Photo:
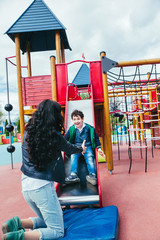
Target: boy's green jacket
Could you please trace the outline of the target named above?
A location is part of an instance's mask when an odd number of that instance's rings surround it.
[[[90,125],[85,123],[89,128],[90,130],[90,136],[92,147],[95,151],[96,146],[97,147],[101,147],[98,135],[96,134],[95,129],[94,127]],[[69,142],[74,143],[75,131],[76,131],[75,126],[76,125],[72,125],[69,129],[67,133],[69,132]]]

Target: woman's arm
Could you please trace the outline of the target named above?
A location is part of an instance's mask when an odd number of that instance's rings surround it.
[[[70,137],[70,133],[69,130],[68,130],[64,137],[66,137],[64,138],[68,141]]]
[[[84,142],[81,147],[79,146],[75,146],[77,145],[72,144],[65,139],[61,134],[59,134],[60,138],[60,144],[58,144],[58,149],[61,151],[63,151],[67,154],[81,153],[82,152],[84,153],[86,149],[85,144]]]
[[[96,132],[94,128],[94,134],[96,147],[99,148],[101,147],[101,145],[98,134]]]

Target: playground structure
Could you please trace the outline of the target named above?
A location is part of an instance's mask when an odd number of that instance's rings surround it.
[[[154,156],[153,151],[155,145],[160,145],[160,114],[159,116],[160,111],[159,86],[160,82],[158,69],[159,67],[160,59],[152,59],[150,60],[145,60],[119,63],[118,66],[117,72],[108,72],[108,84],[110,88],[109,93],[109,98],[112,99],[112,103],[114,107],[110,113],[111,114],[117,114],[122,114],[126,115],[127,122],[128,140],[128,148],[130,161],[129,172],[130,174],[132,163],[132,149],[140,149],[141,156],[142,158],[142,151],[145,150],[145,173],[147,170],[147,143],[151,140],[152,148],[152,157]],[[124,106],[120,111],[117,106],[116,99],[121,99],[121,105],[123,102]],[[133,127],[130,127],[129,120],[132,120],[133,124]],[[146,133],[147,129],[150,129],[150,137]],[[118,146],[119,158],[120,160],[120,154],[119,143],[118,141]],[[125,69],[128,73],[124,74]],[[134,71],[133,75],[129,72]]]
[[[71,113],[75,108],[82,110],[85,114],[85,121],[89,124],[94,125],[102,141],[104,133],[102,108],[104,100],[103,95],[102,70],[101,61],[87,62],[84,63],[89,63],[90,75],[91,82],[87,87],[79,88],[73,83],[69,84],[68,81],[68,65],[73,64],[78,61],[74,61],[69,63],[55,64],[55,57],[51,56],[50,60],[53,70],[54,76],[38,76],[22,78],[22,100],[23,108],[27,106],[31,106],[31,109],[27,110],[23,109],[24,114],[31,115],[36,110],[36,106],[43,100],[47,98],[55,100],[59,102],[62,107],[62,113],[65,117],[65,125],[66,131],[71,124],[71,121],[69,121]],[[79,198],[77,197],[71,201],[71,195],[69,195],[69,200],[65,201],[62,197],[63,193],[62,189],[65,190],[65,200],[66,198],[66,193],[70,192],[72,195],[72,191],[68,191],[69,188],[73,189],[74,187],[69,187],[61,188],[61,191],[59,185],[57,186],[57,190],[60,201],[63,205],[86,204],[101,204],[101,192],[100,185],[98,179],[98,190],[97,187],[88,188],[86,181],[84,185],[83,182],[87,173],[82,177],[82,186],[80,189],[83,189],[81,193]],[[81,93],[87,93],[88,96],[86,100],[81,98]],[[99,180],[98,173],[98,166],[97,153],[96,155],[97,176]],[[24,116],[23,114],[22,119],[23,123]],[[85,62],[80,60],[78,62]],[[84,196],[82,199],[82,195]]]

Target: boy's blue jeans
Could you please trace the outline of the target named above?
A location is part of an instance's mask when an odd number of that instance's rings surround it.
[[[62,238],[64,234],[64,230],[63,217],[62,211],[53,183],[50,183],[38,189],[30,191],[25,191],[24,190],[23,195],[26,201],[35,213],[36,213],[37,217],[32,217],[33,223],[33,228],[34,230],[38,230],[41,234],[41,236],[40,240],[49,240]]]
[[[84,154],[84,158],[86,162],[87,166],[87,167],[89,174],[95,174],[95,170],[94,157],[95,157],[93,151],[92,147],[90,146],[88,146],[85,153]],[[78,169],[78,163],[79,159],[82,154],[81,153],[79,154],[72,154],[71,157],[71,173],[77,173]]]

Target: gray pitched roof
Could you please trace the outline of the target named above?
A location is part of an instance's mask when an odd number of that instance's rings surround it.
[[[82,64],[79,70],[74,78],[72,82],[73,83],[78,86],[84,86],[89,84],[90,82],[90,73],[89,68],[86,64]]]
[[[43,0],[34,0],[30,5],[24,12],[16,21],[5,33],[14,41],[15,36],[15,32],[20,34],[20,46],[23,53],[26,52],[26,45],[29,40],[31,47],[31,52],[40,51],[51,50],[55,50],[55,30],[59,30],[60,32],[60,36],[62,40],[64,43],[65,49],[71,49],[68,42],[67,36],[65,31],[66,29],[64,26],[53,13],[44,2]]]

